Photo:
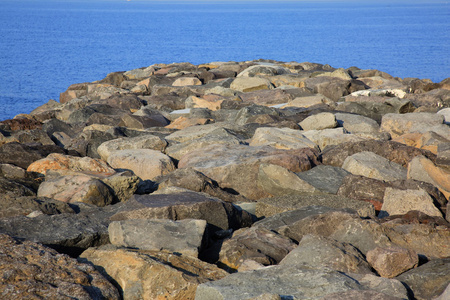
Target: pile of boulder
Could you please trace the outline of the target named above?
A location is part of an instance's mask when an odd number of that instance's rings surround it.
[[[0,123],[0,298],[11,299],[261,299],[450,299],[450,77],[437,84],[427,79],[393,77],[379,70],[339,69],[323,64],[257,60],[244,62],[215,62],[199,65],[187,63],[157,64],[144,68],[109,74],[100,81],[72,85],[60,95],[59,102],[52,100],[30,112]]]

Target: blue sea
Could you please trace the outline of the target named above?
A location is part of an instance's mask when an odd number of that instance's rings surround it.
[[[188,62],[197,64],[215,61],[242,61],[263,58],[283,61],[314,62],[345,68],[352,66],[382,70],[394,76],[428,78],[437,83],[450,75],[450,6],[449,2],[411,1],[363,1],[281,1],[249,2],[227,1],[178,2],[158,1],[112,1],[0,0],[0,120],[11,118],[20,113],[27,113],[51,99],[58,100],[61,92],[74,83],[95,81],[104,78],[108,73],[144,67],[157,63]]]

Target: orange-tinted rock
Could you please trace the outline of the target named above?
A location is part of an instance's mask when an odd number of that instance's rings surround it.
[[[418,256],[414,251],[398,247],[394,247],[384,248],[378,247],[368,252],[366,258],[371,265],[382,277],[391,278],[395,277],[400,274],[408,270],[417,266],[419,261]]]
[[[29,165],[27,171],[40,173],[45,175],[48,170],[54,170],[63,171],[65,170],[79,172],[90,174],[96,174],[100,173],[106,175],[111,175],[115,173],[114,169],[110,167],[103,161],[98,159],[94,159],[89,157],[77,157],[55,153],[53,153],[44,158],[36,161]]]
[[[211,123],[213,121],[212,119],[200,118],[187,118],[182,116],[176,119],[170,124],[164,127],[167,127],[165,128],[178,129],[183,129],[192,126],[199,125],[203,125]]]
[[[439,189],[448,199],[450,196],[450,172],[438,167],[430,160],[423,156],[417,156],[409,163],[408,168],[408,177],[413,179],[427,182],[432,184],[439,188]]]

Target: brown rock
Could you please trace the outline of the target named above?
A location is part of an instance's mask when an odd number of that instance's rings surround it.
[[[277,264],[291,251],[296,247],[296,244],[287,238],[264,228],[245,228],[234,232],[232,237],[224,242],[220,251],[219,258],[219,263],[224,265],[232,270],[238,270],[245,260],[252,260],[263,265],[272,265]]]
[[[438,167],[430,160],[423,156],[417,156],[409,163],[408,168],[408,177],[413,179],[427,182],[432,184],[439,188],[439,189],[448,199],[450,196],[450,172]]]
[[[33,172],[40,173],[45,175],[49,170],[55,170],[62,171],[66,170],[71,171],[80,172],[88,174],[98,174],[111,175],[115,173],[114,169],[110,167],[103,161],[98,159],[94,159],[89,157],[77,157],[55,153],[53,153],[44,158],[36,161],[29,166],[27,170],[29,172]]]
[[[293,172],[304,171],[319,163],[317,160],[317,151],[307,148],[291,150],[285,150],[275,149],[268,146],[252,147],[241,145],[211,145],[199,150],[192,151],[180,159],[178,166],[180,168],[191,167],[203,173],[207,176],[218,182],[221,187],[235,190],[237,192],[250,199],[257,199],[269,196],[266,192],[255,184],[261,163],[268,163],[282,166]]]
[[[406,168],[408,164],[415,156],[422,155],[434,161],[437,157],[431,152],[404,145],[403,144],[391,141],[385,141],[367,140],[369,141],[364,141],[352,143],[342,144],[326,149],[322,154],[322,162],[325,164],[341,167],[347,157],[359,152],[368,151],[372,152],[381,156]]]
[[[138,298],[143,300],[162,299],[194,300],[197,286],[202,283],[220,279],[229,274],[213,265],[201,261],[195,258],[191,257],[162,252],[129,250],[125,249],[117,249],[113,247],[102,247],[100,248],[91,248],[82,253],[80,257],[82,261],[87,261],[93,264],[106,275],[110,277],[117,283],[121,290],[122,297],[125,299],[134,299]]]
[[[199,125],[203,125],[211,123],[213,121],[212,119],[202,118],[188,118],[181,116],[176,119],[170,124],[164,127],[167,127],[165,128],[178,129],[182,129],[193,126]]]
[[[7,235],[2,234],[0,237],[0,254],[2,258],[0,261],[0,268],[2,275],[0,282],[0,293],[3,299],[111,299],[120,299],[120,295],[115,287],[91,265],[80,263],[66,255],[60,254],[54,250],[29,241],[21,242],[12,238]]]
[[[381,277],[391,278],[395,277],[404,272],[417,266],[419,262],[418,255],[414,251],[398,247],[394,247],[384,248],[378,247],[374,249],[369,251],[368,251],[366,256],[367,260],[370,264],[378,273]]]

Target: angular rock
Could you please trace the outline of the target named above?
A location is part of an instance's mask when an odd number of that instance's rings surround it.
[[[385,217],[391,215],[400,215],[405,214],[409,211],[413,210],[422,212],[430,216],[442,217],[442,214],[436,206],[434,205],[432,197],[426,192],[420,189],[418,190],[400,190],[387,187],[385,191],[383,202],[379,216],[380,218]]]
[[[408,271],[396,277],[399,280],[404,283],[410,288],[415,299],[421,300],[432,299],[442,294],[450,281],[450,275],[448,271],[450,266],[450,261],[449,257],[444,259],[440,259],[432,260],[427,263],[416,268]]]
[[[291,72],[286,68],[285,67],[273,64],[267,65],[261,65],[257,64],[259,65],[254,65],[247,68],[240,72],[236,77],[244,77],[265,76],[270,76],[277,75],[290,74]]]
[[[309,140],[303,135],[301,131],[288,128],[259,127],[261,128],[257,128],[254,135],[249,143],[250,146],[261,146],[266,145],[271,146],[278,149],[296,149],[309,147],[310,148],[317,149],[317,145]]]
[[[252,106],[245,107],[239,110],[234,119],[232,123],[239,125],[243,125],[251,123],[262,123],[257,121],[257,119],[264,116],[273,117],[275,120],[280,114],[277,109],[269,107],[258,105],[250,105]]]
[[[15,165],[24,169],[27,169],[30,164],[37,160],[41,159],[54,152],[63,154],[67,153],[63,149],[55,145],[28,145],[16,143],[10,143],[0,146],[0,162]]]
[[[355,175],[359,175],[371,178],[387,181],[399,180],[403,180],[407,178],[407,170],[400,165],[372,152],[364,151],[352,155],[346,158],[342,166],[342,168]]]
[[[127,169],[132,171],[143,180],[149,179],[153,179],[158,176],[167,174],[176,169],[170,157],[161,153],[160,151],[148,149],[127,149],[125,150],[119,150],[111,153],[108,158],[108,164],[117,169]]]
[[[379,247],[374,249],[367,252],[367,260],[373,268],[377,271],[380,276],[388,278],[392,278],[397,276],[404,272],[416,267],[419,263],[419,259],[418,255],[414,251],[398,247],[382,248]]]
[[[349,94],[350,80],[345,80],[334,77],[324,76],[322,77],[309,78],[304,81],[307,88],[313,89],[315,93],[321,94],[329,98],[334,101],[338,101],[341,97]]]
[[[150,250],[157,251],[166,250],[171,252],[175,252],[194,257],[198,257],[198,253],[202,250],[202,246],[203,238],[207,224],[205,220],[200,220],[186,219],[177,221],[152,219],[140,219],[132,220],[115,221],[110,224],[108,228],[109,236],[111,243],[116,246],[136,248],[143,250]]]
[[[309,117],[308,117],[298,124],[302,127],[303,131],[314,130],[319,130],[331,128],[335,128],[337,125],[336,119],[334,115],[334,114],[326,112],[322,113],[321,113],[313,115]]]
[[[163,152],[167,145],[167,142],[159,136],[149,134],[135,137],[128,137],[120,138],[108,141],[103,143],[97,148],[97,152],[104,161],[107,161],[112,152],[119,150],[134,149],[150,149],[159,151]]]
[[[421,149],[428,150],[434,154],[438,154],[438,149],[440,145],[443,146],[450,144],[450,141],[444,138],[433,131],[422,133],[415,132],[417,133],[408,133],[400,136],[394,139],[394,141],[402,143],[406,145],[415,147]]]
[[[372,274],[370,267],[361,253],[351,245],[346,243],[342,243],[332,239],[313,235],[304,235],[298,246],[282,259],[280,265],[290,266],[297,265],[301,265],[305,264],[317,268],[324,266],[340,272],[349,273]]]
[[[181,168],[191,167],[218,182],[221,187],[235,190],[237,192],[250,199],[258,199],[263,197],[268,194],[254,184],[257,180],[260,164],[265,163],[279,165],[295,172],[308,170],[314,165],[319,164],[316,158],[317,152],[308,148],[289,150],[279,150],[268,146],[252,147],[240,145],[212,145],[201,149],[190,152],[179,161],[178,167]]]
[[[303,135],[313,142],[318,145],[321,150],[324,151],[325,147],[330,146],[344,144],[356,143],[357,142],[363,141],[366,139],[355,135],[346,133],[343,128],[327,128],[329,129],[301,131]]]
[[[246,201],[246,198],[242,197],[242,196],[229,193],[218,185],[217,182],[204,175],[204,174],[195,170],[191,168],[185,168],[183,169],[178,169],[166,175],[161,176],[154,179],[158,185],[158,189],[161,189],[173,186],[182,188],[197,192],[202,192],[227,202],[238,202]]]
[[[116,288],[99,272],[91,265],[80,263],[66,255],[58,253],[54,250],[29,241],[22,242],[7,235],[0,234],[0,254],[3,258],[0,262],[0,267],[3,275],[0,284],[0,292],[4,299],[97,299],[120,299],[120,296]]]
[[[123,172],[119,172],[111,176],[104,178],[100,177],[100,180],[105,184],[113,191],[114,197],[113,202],[122,202],[126,201],[136,192],[141,181],[140,178],[135,175],[129,171],[125,171]]]
[[[236,77],[238,78],[234,79],[230,86],[231,89],[243,92],[250,92],[260,90],[264,90],[273,89],[272,85],[268,79],[257,77]]]
[[[109,243],[108,226],[110,222],[109,217],[115,213],[119,206],[114,205],[102,208],[86,206],[82,204],[71,206],[80,213],[66,213],[51,215],[41,214],[33,218],[23,216],[19,216],[11,218],[0,218],[0,233],[4,233],[17,238],[44,244],[53,248],[60,252],[76,256],[84,250],[90,247],[97,246]]]
[[[409,162],[416,156],[422,155],[434,161],[437,157],[431,152],[404,145],[403,144],[391,141],[382,141],[368,140],[359,142],[342,144],[332,148],[331,147],[322,152],[321,156],[323,164],[341,167],[347,157],[359,152],[368,151],[372,152],[400,165],[407,167]]]
[[[172,86],[185,86],[198,85],[202,85],[202,84],[201,80],[195,77],[183,77],[176,79],[172,84]]]
[[[343,182],[344,178],[350,174],[349,172],[341,168],[337,167],[323,165],[319,165],[309,170],[302,172],[297,172],[296,175],[300,178],[313,186],[316,190],[321,192],[333,194],[337,194],[337,193]]]
[[[417,156],[409,163],[408,168],[408,177],[413,179],[430,183],[438,187],[441,192],[449,199],[450,193],[450,172],[438,167],[430,160],[423,156]]]
[[[0,218],[4,218],[16,216],[26,216],[33,213],[44,214],[50,215],[64,213],[75,213],[74,209],[69,205],[65,203],[48,198],[42,197],[25,196],[19,197],[11,197],[6,194],[1,197],[0,204]]]
[[[315,195],[307,194],[300,194],[299,194],[276,197],[261,199],[256,203],[256,213],[257,217],[265,216],[266,217],[285,212],[311,206],[324,206],[324,207],[337,209],[348,208],[358,212],[358,214],[364,217],[369,216],[373,216],[375,213],[373,206],[366,202],[346,198],[334,195],[326,194],[319,194]]]
[[[100,160],[87,157],[77,157],[56,153],[52,153],[45,158],[38,160],[28,166],[27,172],[34,172],[46,175],[45,174],[50,170],[53,170],[64,171],[64,170],[80,172],[88,174],[100,174],[111,175],[115,173],[114,169],[108,166],[105,162]]]
[[[145,300],[160,299],[193,300],[195,296],[197,286],[202,283],[220,279],[229,274],[215,266],[192,257],[163,252],[131,250],[129,249],[119,249],[104,246],[97,248],[91,248],[82,253],[79,260],[91,263],[99,270],[117,283],[123,299],[141,299]]]
[[[370,118],[363,116],[355,114],[343,113],[336,113],[335,115],[338,125],[343,127],[347,132],[354,134],[375,134],[379,133],[380,126],[376,121]]]
[[[224,241],[221,248],[219,256],[219,263],[232,270],[239,270],[246,260],[251,260],[265,266],[270,265],[277,264],[291,251],[297,246],[289,239],[276,233],[264,228],[245,228],[234,232],[232,237]]]
[[[163,127],[169,125],[169,122],[163,115],[159,114],[160,115],[142,116],[130,115],[126,114],[121,117],[121,120],[118,125],[120,126],[137,129],[144,129],[154,127]]]
[[[13,197],[30,196],[34,196],[36,195],[36,191],[33,186],[30,185],[23,182],[8,179],[0,177],[0,195],[3,195]]]
[[[432,128],[436,126],[440,127],[444,122],[444,118],[442,115],[430,113],[410,113],[406,114],[387,114],[383,116],[381,124],[381,130],[390,133],[393,138],[397,137],[403,134],[410,132],[420,132],[423,130],[428,131]]]
[[[252,104],[268,106],[272,106],[272,105],[288,103],[293,97],[287,92],[283,90],[279,89],[275,89],[271,90],[260,90],[252,92],[247,92],[240,95],[239,98],[242,99],[242,102],[247,105]]]
[[[81,202],[95,205],[100,207],[108,205],[113,202],[113,195],[107,185],[100,181],[89,176],[81,175],[67,175],[48,180],[47,180],[40,185],[37,193],[38,197],[46,197],[69,203]]]
[[[110,220],[116,221],[132,219],[170,219],[175,221],[185,219],[196,219],[205,220],[210,224],[222,229],[226,230],[230,228],[237,229],[250,226],[252,223],[252,218],[248,213],[239,209],[230,203],[224,202],[218,199],[209,197],[205,194],[182,190],[181,192],[173,194],[160,194],[138,195],[133,195]]]
[[[261,187],[266,193],[272,196],[281,196],[293,194],[304,193],[314,193],[318,190],[308,182],[302,179],[296,174],[281,166],[272,164],[260,164],[257,179],[257,185]]]
[[[319,299],[329,294],[354,290],[374,290],[367,286],[364,281],[360,282],[351,277],[350,275],[332,270],[328,268],[313,268],[305,265],[303,266],[272,266],[248,272],[243,272],[232,274],[220,280],[199,285],[196,292],[196,300],[222,299],[233,300],[243,299],[244,294],[246,299],[258,297],[268,293],[281,295],[295,299]]]

